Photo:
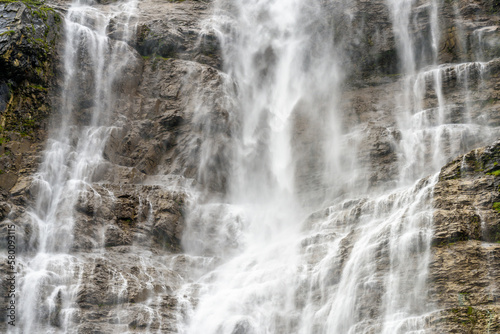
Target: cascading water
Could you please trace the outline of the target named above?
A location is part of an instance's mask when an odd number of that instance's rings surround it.
[[[72,322],[79,312],[75,300],[84,268],[82,260],[70,253],[73,247],[74,207],[82,189],[91,182],[103,162],[102,153],[113,125],[109,118],[116,105],[115,90],[114,86],[134,56],[129,50],[126,41],[130,37],[131,21],[137,2],[133,0],[116,6],[115,12],[107,13],[101,12],[89,3],[77,1],[70,7],[65,17],[64,79],[60,120],[56,122],[56,129],[49,139],[40,169],[34,180],[36,205],[29,213],[32,220],[33,233],[27,251],[21,258],[19,312],[19,325],[9,331],[13,333],[33,333],[50,332],[50,328],[57,328],[63,333],[74,332]],[[119,16],[124,19],[122,41],[112,42],[107,35],[111,20]],[[88,107],[82,115],[77,113],[77,105],[87,103]],[[77,122],[85,126],[77,126]]]
[[[402,70],[405,75],[403,92],[398,98],[398,127],[403,137],[399,144],[403,158],[400,164],[400,182],[412,182],[425,174],[437,171],[451,158],[471,149],[479,142],[483,141],[491,136],[491,131],[486,127],[471,123],[467,102],[465,107],[456,119],[452,119],[451,114],[456,111],[457,106],[447,104],[443,91],[443,82],[456,81],[463,89],[464,93],[468,94],[469,83],[474,76],[479,83],[485,67],[482,63],[473,62],[469,63],[438,65],[439,26],[437,9],[440,1],[430,1],[417,9],[417,15],[428,17],[430,28],[426,35],[413,37],[411,30],[415,19],[412,15],[414,1],[388,1],[391,10],[394,23],[394,31],[399,53],[401,57]],[[428,93],[435,94],[436,98],[432,106],[425,106],[425,98]],[[420,49],[415,46],[416,42],[423,39],[430,42]]]
[[[348,100],[354,89],[367,89],[353,78],[358,61],[352,53],[364,37],[350,1],[325,0],[216,0],[214,16],[207,24],[219,34],[225,74],[207,66],[155,55],[145,56],[143,62],[127,43],[134,38],[137,0],[109,5],[81,1],[73,3],[65,15],[64,76],[60,115],[54,126],[31,191],[37,201],[29,212],[31,236],[28,247],[20,253],[18,326],[9,329],[11,333],[131,332],[252,334],[269,333],[427,333],[435,306],[427,297],[433,226],[433,189],[438,180],[437,172],[449,159],[487,142],[500,134],[479,116],[473,96],[494,65],[480,47],[489,28],[479,30],[470,45],[479,45],[472,62],[466,57],[459,64],[443,64],[440,58],[442,1],[388,0],[379,2],[390,18],[390,37],[373,34],[366,43],[385,41],[396,51],[400,71],[384,78],[379,102],[396,101],[386,110],[369,111],[353,120]],[[197,179],[203,184],[215,180],[218,193],[207,188],[200,192],[195,183],[178,175],[150,175],[161,170],[143,172],[138,181],[127,180],[116,187],[103,175],[134,164],[120,164],[107,155],[108,143],[132,127],[149,128],[155,116],[172,136],[154,138],[154,154],[175,144],[179,154],[177,170],[190,169],[198,157]],[[123,87],[140,78],[125,78],[125,73],[133,73],[139,62],[146,73],[182,68],[187,81],[206,74],[212,86],[222,86],[222,99],[198,86],[186,104],[162,104],[162,97],[175,101],[185,90],[154,76],[162,85],[160,94],[151,94],[154,106],[148,111],[148,98]],[[164,250],[170,239],[150,240],[159,235],[170,237],[176,209],[182,206],[185,194],[189,199],[182,239],[184,254],[173,254]],[[379,180],[370,176],[376,165],[388,164],[390,172]],[[172,129],[182,122],[193,122],[191,137]],[[207,117],[216,103],[220,105],[222,122]],[[371,133],[386,137],[387,142],[377,139],[375,149],[367,150]],[[111,210],[134,211],[133,197],[138,200],[136,213],[112,216]],[[175,108],[193,109],[191,118]],[[493,278],[496,270],[489,265],[487,274]],[[490,285],[490,295],[499,290],[495,284]],[[130,146],[140,141],[131,135]],[[149,34],[143,25],[141,36]],[[111,207],[123,199],[118,209]],[[180,37],[174,32],[173,43]]]
[[[486,126],[472,123],[467,104],[461,109],[446,103],[443,85],[454,81],[467,95],[471,84],[479,85],[485,65],[481,63],[438,65],[440,1],[429,1],[417,7],[413,0],[387,0],[386,5],[390,9],[402,76],[403,88],[387,98],[396,100],[394,124],[388,125],[388,131],[397,135],[392,144],[397,155],[398,176],[386,192],[376,188],[369,191],[361,176],[369,168],[358,161],[354,137],[362,135],[356,127],[342,127],[343,118],[339,104],[343,89],[345,52],[331,25],[334,17],[327,10],[341,4],[316,1],[275,0],[257,1],[217,2],[215,22],[222,41],[226,69],[236,84],[238,145],[226,203],[197,203],[192,211],[191,223],[184,235],[184,244],[188,253],[213,256],[223,262],[193,284],[186,285],[181,294],[193,291],[198,301],[193,305],[186,301],[180,306],[185,317],[179,327],[181,333],[423,333],[429,325],[428,316],[435,308],[426,298],[428,269],[432,236],[432,189],[437,180],[437,172],[449,159],[491,139],[494,131]],[[421,18],[427,19],[429,29],[414,33]],[[194,247],[210,240],[224,240],[206,248]],[[328,207],[307,217],[309,212],[326,203]],[[214,217],[213,210],[228,212]]]

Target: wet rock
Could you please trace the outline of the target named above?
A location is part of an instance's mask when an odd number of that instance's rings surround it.
[[[130,125],[112,133],[104,154],[111,163],[135,168],[143,174],[178,174],[195,179],[212,190],[223,191],[226,183],[225,178],[230,167],[229,161],[232,138],[231,133],[234,124],[229,112],[232,105],[226,93],[229,88],[225,75],[211,67],[194,62],[172,59],[146,59],[143,79],[138,91],[141,97],[137,102],[138,113],[130,115]],[[213,168],[205,168],[202,164],[208,165]],[[202,151],[207,152],[203,158]],[[200,168],[205,174],[200,173]]]
[[[211,16],[212,3],[200,1],[140,1],[136,37],[129,46],[138,49],[124,79],[115,83],[120,100],[113,110],[116,121],[104,153],[105,162],[95,173],[75,204],[73,254],[78,261],[81,280],[77,293],[78,313],[74,319],[80,333],[109,333],[126,325],[130,331],[150,331],[175,332],[176,312],[179,302],[172,293],[181,286],[179,276],[197,265],[188,255],[179,254],[185,221],[184,210],[186,195],[181,191],[162,188],[162,177],[175,175],[193,179],[213,197],[225,194],[235,136],[237,107],[230,99],[236,89],[223,71],[219,42],[214,32],[203,22]],[[495,147],[472,152],[445,166],[435,192],[435,215],[434,258],[431,268],[432,288],[429,295],[444,309],[430,320],[439,332],[498,332],[498,295],[491,283],[498,281],[498,213],[494,206],[499,203]],[[20,250],[37,250],[37,234],[26,211],[32,203],[29,195],[32,177],[36,170],[46,133],[32,134],[32,130],[45,127],[40,119],[52,113],[57,125],[57,96],[50,100],[47,93],[61,84],[50,80],[57,55],[53,43],[59,43],[58,14],[46,9],[38,14],[22,3],[0,4],[0,66],[7,71],[0,76],[0,109],[2,125],[14,132],[0,136],[0,182],[3,186],[0,208],[1,230],[10,218],[19,228]],[[401,134],[394,130],[399,111],[387,97],[401,91],[400,68],[387,1],[370,1],[335,1],[331,26],[346,57],[345,70],[350,76],[343,87],[341,104],[342,126],[349,130],[341,144],[358,150],[357,159],[352,167],[360,178],[352,183],[382,189],[400,176],[397,166]],[[493,1],[442,1],[440,63],[498,57],[498,22]],[[454,124],[470,122],[492,127],[500,125],[499,60],[492,60],[484,69],[476,67],[468,71],[471,97],[464,97],[460,75],[464,73],[452,68],[444,72],[443,95],[453,107],[445,121]],[[307,106],[296,112],[293,137],[295,151],[303,153],[297,163],[297,178],[301,195],[323,187],[321,176],[310,172],[322,169],[318,158],[323,152],[307,150],[318,135]],[[414,1],[414,11],[418,14],[411,30],[420,46],[429,39],[429,8],[424,1]],[[77,125],[89,124],[95,103],[88,93],[94,88],[90,77],[78,95]],[[353,233],[343,238],[337,269],[328,274],[329,284],[337,284],[345,260],[352,250]],[[428,77],[423,105],[435,114],[439,99],[432,88],[433,77]],[[431,64],[429,50],[416,47],[418,68]],[[202,228],[225,228],[234,234],[233,227],[221,227],[215,213],[210,226],[202,216],[196,223]],[[465,133],[460,144],[463,152],[483,144]],[[115,21],[108,33],[113,45],[126,34]],[[220,244],[206,239],[206,249],[217,247],[238,248],[231,239]],[[234,326],[235,333],[251,333],[249,323],[243,319]],[[378,270],[387,270],[389,263],[381,259],[382,249],[376,249],[376,263]],[[48,322],[57,327],[61,318],[58,303]],[[319,243],[330,235],[318,235],[304,241],[304,247]],[[373,317],[374,308],[367,306],[360,311],[368,317]],[[374,296],[381,297],[381,285],[373,284]],[[308,261],[320,261],[322,254],[318,251]],[[64,10],[70,2],[60,0],[57,7]],[[106,6],[113,1],[98,1],[100,6]],[[463,118],[464,110],[468,110],[470,120]],[[37,144],[24,138],[31,134]],[[356,218],[342,224],[356,224]],[[82,63],[89,61],[83,52]]]
[[[182,234],[183,226],[182,221],[179,221],[179,217],[173,214],[165,213],[160,216],[160,218],[153,224],[153,234],[154,240],[159,246],[167,249],[178,250],[180,247],[180,243]]]
[[[120,227],[112,225],[111,225],[107,227],[105,234],[105,247],[109,247],[126,245],[130,245],[131,241],[126,235]]]
[[[141,11],[137,34],[137,48],[142,56],[152,58],[173,58],[194,61],[216,67],[220,69],[222,65],[220,51],[219,41],[211,27],[203,21],[210,19],[210,3],[201,1],[184,1],[173,4],[166,2],[158,2],[140,3],[139,7]]]
[[[17,182],[14,187],[13,186],[10,191],[13,197],[25,195],[29,192],[31,185],[32,181],[31,178],[26,177],[22,177],[17,180]]]
[[[32,174],[36,171],[45,136],[45,129],[51,107],[51,93],[57,90],[57,81],[54,76],[58,65],[58,46],[62,33],[62,17],[48,6],[25,5],[21,2],[0,3],[0,67],[2,71],[0,75],[0,177],[3,189],[10,192],[12,212],[13,217],[18,217],[23,214],[24,208],[31,200],[29,192]],[[21,226],[27,224],[20,221],[15,223]],[[20,237],[20,242],[26,240]],[[24,247],[20,244],[20,250]]]
[[[43,84],[47,82],[43,70],[48,70],[46,62],[51,60],[53,50],[59,34],[60,30],[61,17],[52,9],[46,6],[36,7],[29,7],[21,2],[1,3],[0,8],[1,14],[0,19],[0,65],[4,70],[2,79],[7,79],[16,82],[26,79],[33,83]],[[42,72],[35,70],[42,68]]]
[[[3,70],[0,79],[1,92],[0,113],[2,120],[2,129],[0,135],[4,136],[4,131],[15,131],[19,133],[30,134],[44,126],[50,109],[48,93],[49,87],[54,84],[54,73],[56,65],[57,49],[57,44],[61,36],[62,28],[60,15],[50,8],[45,6],[27,6],[21,2],[0,3],[0,60],[0,66]]]
[[[434,244],[446,244],[459,241],[478,240],[489,242],[495,242],[500,241],[500,214],[496,209],[495,203],[500,202],[500,194],[498,190],[500,185],[500,180],[496,175],[500,169],[496,167],[500,160],[500,143],[489,147],[475,150],[455,160],[444,167],[440,175],[440,180],[434,189],[435,215],[435,232]]]
[[[430,297],[444,309],[439,316],[448,332],[471,332],[478,333],[487,331],[494,332],[499,330],[500,309],[497,305],[500,298],[496,282],[500,281],[499,261],[500,247],[500,215],[495,204],[500,201],[500,180],[497,166],[500,162],[500,142],[491,146],[475,150],[449,163],[442,169],[439,180],[434,190],[434,203],[435,207],[434,220],[435,229],[434,236],[433,259],[430,268]]]
[[[100,247],[111,247],[137,244],[151,250],[163,250],[176,251],[180,250],[180,243],[184,220],[183,216],[184,194],[164,189],[158,186],[140,185],[118,185],[108,184],[106,185],[96,185],[81,192],[75,207],[76,211],[75,222],[75,250],[89,250]]]
[[[120,253],[116,254],[110,253],[107,259],[102,258],[88,259],[91,263],[84,263],[82,283],[77,293],[77,301],[83,312],[79,321],[84,327],[87,322],[100,323],[105,333],[118,324],[128,324],[132,329],[141,328],[158,328],[169,325],[169,319],[173,319],[172,311],[176,302],[175,298],[169,295],[179,285],[179,277],[160,263],[153,260],[150,255],[144,254],[140,256]],[[149,308],[142,305],[148,300],[150,307],[159,307],[162,313],[155,313],[147,312]],[[171,303],[156,305],[156,296],[161,300],[169,299]],[[126,305],[129,312],[124,313],[119,310]],[[164,282],[162,285],[154,282]]]
[[[9,204],[5,202],[0,202],[0,221],[1,221],[10,213],[11,209]]]

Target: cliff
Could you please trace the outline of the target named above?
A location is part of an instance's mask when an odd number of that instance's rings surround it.
[[[131,33],[120,29],[121,16],[105,31],[113,45],[124,40],[132,59],[127,65],[126,75],[114,82],[118,102],[111,109],[112,127],[102,153],[103,161],[82,187],[72,213],[74,222],[69,261],[74,282],[68,284],[74,300],[71,324],[77,333],[110,333],[116,331],[179,333],[178,324],[190,316],[186,302],[196,306],[199,286],[195,285],[188,291],[181,290],[186,281],[197,278],[192,269],[213,268],[225,259],[215,257],[211,260],[185,254],[184,231],[196,227],[212,238],[197,246],[211,256],[212,248],[237,249],[231,237],[238,232],[217,225],[225,211],[219,207],[205,216],[197,216],[196,206],[208,203],[207,198],[224,198],[230,192],[229,176],[233,167],[234,147],[242,121],[233,112],[241,107],[233,98],[241,89],[226,72],[223,34],[209,24],[216,4],[209,1],[173,1],[147,0],[139,2]],[[437,146],[448,155],[440,160],[442,169],[433,191],[433,230],[427,294],[434,311],[426,317],[427,326],[437,333],[500,333],[500,259],[500,145],[496,142],[500,134],[500,7],[494,0],[455,0],[439,2],[439,43],[436,56],[428,42],[432,37],[429,1],[414,1],[410,31],[417,54],[414,61],[415,87],[421,87],[418,104],[425,110],[437,110],[447,101],[443,119],[422,112],[423,124],[475,125],[474,130],[423,137],[423,149],[415,154],[415,165],[429,175],[435,171],[436,138],[446,138]],[[64,21],[69,1],[13,2],[1,0],[0,11],[0,232],[7,233],[7,224],[15,223],[21,274],[28,274],[30,254],[38,248],[37,227],[30,214],[40,193],[37,175],[50,132],[63,119],[63,73]],[[355,153],[349,168],[356,176],[335,190],[334,198],[364,197],[347,208],[359,224],[359,211],[372,194],[382,193],[418,168],[401,168],[404,131],[399,126],[402,104],[392,96],[405,93],[406,78],[389,7],[385,1],[358,1],[330,1],[324,9],[330,16],[325,26],[334,32],[344,74],[340,87],[339,114],[343,114],[341,127],[351,134],[343,143]],[[302,200],[316,203],[312,210],[324,210],[333,200],[317,203],[330,190],[321,177],[321,152],[310,149],[323,119],[314,120],[308,113],[316,101],[301,101],[293,112],[292,138],[297,192]],[[54,328],[66,332],[65,304],[59,294],[52,306],[41,302],[36,321],[40,332]],[[89,125],[93,108],[94,87],[90,84],[78,88],[72,126]],[[337,273],[330,274],[339,276],[353,247],[354,231],[342,243],[342,254]],[[376,322],[380,300],[369,301],[363,315]],[[110,11],[113,1],[97,1],[95,7]],[[40,300],[57,293],[51,286],[41,292]],[[258,59],[272,64],[273,54],[270,50]],[[85,54],[78,54],[83,69],[91,66]],[[433,89],[437,74],[441,90]],[[233,333],[252,333],[237,327]],[[322,239],[308,243],[321,246]],[[0,330],[7,328],[3,317]],[[388,270],[383,260],[378,264]]]

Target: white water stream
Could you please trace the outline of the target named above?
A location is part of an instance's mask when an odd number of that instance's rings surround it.
[[[438,66],[439,24],[439,1],[430,1],[420,7],[418,12],[428,17],[430,28],[426,36],[415,36],[412,30],[417,11],[413,0],[388,0],[401,67],[403,87],[386,98],[396,100],[395,130],[401,137],[394,144],[398,159],[399,177],[389,190],[366,192],[367,186],[356,182],[366,169],[358,168],[357,146],[347,139],[363,134],[345,126],[339,102],[342,98],[345,56],[330,25],[333,15],[325,9],[336,2],[288,0],[256,1],[221,1],[216,2],[215,28],[221,36],[225,59],[225,68],[238,87],[235,99],[239,107],[240,133],[229,195],[225,204],[199,204],[193,210],[196,223],[184,233],[184,244],[189,254],[207,255],[207,241],[212,243],[208,254],[222,260],[222,264],[199,279],[194,285],[188,283],[181,294],[196,290],[197,305],[182,303],[184,317],[179,327],[181,333],[261,334],[268,333],[425,333],[428,323],[426,316],[435,309],[427,300],[427,279],[432,233],[432,191],[439,169],[451,158],[470,149],[479,142],[489,139],[492,133],[487,127],[471,123],[468,107],[462,108],[458,122],[450,120],[454,105],[447,104],[443,91],[443,82],[455,79],[467,95],[469,77],[481,77],[486,64],[472,63]],[[315,190],[301,193],[301,177],[317,183]],[[425,106],[426,93],[436,95],[433,107]],[[311,209],[325,204],[327,208],[310,215]],[[422,50],[417,47],[417,38],[427,41]],[[214,207],[227,213],[213,218]],[[205,222],[207,234],[200,233],[200,220]],[[303,160],[317,162],[303,170]],[[311,139],[303,129],[304,123],[313,134]]]
[[[29,245],[29,251],[21,257],[18,306],[18,326],[9,329],[9,333],[75,332],[73,320],[80,313],[75,301],[83,272],[83,263],[81,259],[71,254],[73,243],[74,207],[82,189],[91,183],[96,172],[104,161],[102,153],[113,125],[110,116],[117,103],[114,86],[133,57],[126,42],[129,37],[129,26],[136,7],[136,0],[116,5],[111,12],[104,12],[92,6],[92,2],[77,1],[72,4],[65,16],[64,79],[60,120],[55,123],[56,127],[50,136],[39,171],[34,179],[36,204],[29,213],[32,220],[33,233]],[[107,35],[111,20],[120,16],[124,19],[123,41],[112,42]],[[86,115],[78,115],[75,111],[81,102],[89,105]]]

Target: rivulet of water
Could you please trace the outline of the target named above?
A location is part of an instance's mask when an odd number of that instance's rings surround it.
[[[64,22],[65,36],[63,59],[64,69],[64,81],[61,94],[60,117],[54,124],[43,156],[43,160],[34,181],[34,195],[36,202],[29,212],[33,231],[27,252],[22,254],[19,286],[20,296],[18,300],[18,325],[9,331],[13,333],[75,332],[73,320],[80,313],[75,301],[76,293],[81,281],[83,261],[72,254],[74,220],[73,216],[74,206],[82,189],[91,182],[103,161],[102,152],[114,124],[109,120],[116,103],[115,86],[126,67],[135,59],[126,42],[133,30],[132,21],[137,2],[133,0],[115,5],[112,12],[104,12],[94,7],[92,2],[75,1],[67,11]],[[112,41],[107,35],[111,20],[119,16],[124,20],[122,41]],[[82,109],[84,103],[87,107]]]

